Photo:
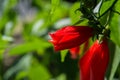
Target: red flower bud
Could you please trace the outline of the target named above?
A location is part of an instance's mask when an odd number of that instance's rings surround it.
[[[55,50],[57,51],[65,49],[69,49],[80,45],[90,38],[93,34],[92,35],[93,29],[92,28],[85,26],[68,26],[63,28],[59,30],[58,30],[55,32],[50,34],[50,35],[52,38],[53,39],[49,41],[52,42],[54,45]]]
[[[104,41],[101,43],[98,42],[98,39],[85,54],[80,60],[79,64],[80,66],[80,80],[104,80],[104,76],[106,71],[106,69],[108,65],[109,56],[109,52],[108,45],[106,40],[102,40]]]
[[[70,49],[71,57],[72,59],[76,59],[79,54],[80,50],[80,47],[78,46]]]

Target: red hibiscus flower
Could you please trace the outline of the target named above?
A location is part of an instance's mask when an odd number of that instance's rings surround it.
[[[68,26],[66,27],[65,27],[61,29],[56,31],[57,32],[51,33],[50,34],[51,38],[52,36],[52,40],[49,41],[52,42],[54,46],[56,52],[57,51],[67,49],[69,49],[80,45],[89,39],[93,34],[93,29],[87,26]]]
[[[106,71],[106,69],[108,65],[109,56],[109,52],[108,45],[106,40],[102,40],[104,41],[101,43],[98,42],[98,39],[85,54],[80,60],[79,64],[80,66],[80,80],[104,80],[104,76]]]

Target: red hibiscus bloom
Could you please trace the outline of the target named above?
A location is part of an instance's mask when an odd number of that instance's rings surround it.
[[[71,57],[72,59],[76,59],[79,54],[80,50],[80,47],[78,46],[70,49]]]
[[[80,45],[90,38],[93,34],[93,29],[87,26],[68,26],[66,27],[65,27],[61,29],[56,31],[57,32],[51,33],[50,34],[51,38],[52,36],[52,40],[49,41],[52,42],[54,45],[55,50],[57,51],[67,49],[69,49]]]
[[[101,43],[98,42],[98,39],[85,54],[80,60],[79,64],[80,66],[80,80],[104,80],[104,76],[106,71],[106,69],[108,65],[109,56],[109,52],[108,45],[106,40],[102,40],[104,41]]]

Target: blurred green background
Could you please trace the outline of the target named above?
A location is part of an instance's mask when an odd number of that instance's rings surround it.
[[[76,23],[80,18],[80,12],[75,12],[75,10],[79,8],[79,2],[77,2],[77,0],[48,0],[0,0],[0,80],[79,80],[79,69],[78,63],[79,59],[71,59],[69,52],[66,56],[64,54],[62,60],[65,58],[64,62],[61,62],[61,56],[60,52],[55,52],[51,43],[47,42],[50,38],[48,34],[66,25],[70,25]]]

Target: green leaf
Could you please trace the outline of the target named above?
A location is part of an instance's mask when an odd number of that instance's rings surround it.
[[[62,17],[62,19],[66,17],[67,16],[68,16],[70,5],[67,3],[62,3],[62,5],[57,6],[59,7],[56,6],[57,9],[52,10],[50,17],[51,17],[51,21],[54,25],[54,22],[61,19]]]
[[[110,28],[111,32],[110,37],[111,35],[111,40],[120,47],[120,37],[117,35],[120,35],[120,15],[119,15],[115,13],[115,15],[114,13],[112,17],[111,18],[109,24],[110,22]]]
[[[36,40],[34,41],[27,42],[23,44],[21,44],[16,46],[10,50],[10,55],[23,54],[29,52],[34,51],[38,50],[37,51],[41,52],[41,55],[45,50],[45,49],[49,47],[50,45],[51,44],[47,42],[42,40]]]
[[[115,54],[114,57],[112,65],[111,71],[110,75],[109,80],[113,80],[115,73],[120,62],[120,47],[118,46],[116,46]]]
[[[56,79],[57,80],[66,80],[66,75],[64,74],[59,75]]]
[[[72,23],[73,24],[77,23],[76,22],[80,20],[81,12],[78,10],[76,10],[80,8],[80,2],[77,2],[73,4],[70,10],[70,16]]]
[[[115,1],[116,0],[107,0],[103,1],[103,3],[100,9],[100,15],[101,15],[107,11],[113,4]]]
[[[0,80],[2,80],[2,77],[0,75]]]
[[[4,57],[3,54],[4,56],[5,49],[0,49],[0,59],[1,61]]]
[[[0,49],[4,49],[8,47],[8,41],[7,40],[3,40],[3,38],[0,34]]]
[[[50,80],[51,76],[51,75],[47,68],[45,68],[47,67],[40,63],[39,62],[36,58],[33,58],[32,63],[32,64],[29,69],[28,72],[28,78],[31,80]]]
[[[51,75],[50,74],[48,71],[43,65],[39,64],[38,65],[31,67],[28,73],[28,76],[30,80],[50,80]]]
[[[51,0],[52,7],[51,12],[51,14],[53,14],[55,10],[56,10],[60,3],[60,0]]]
[[[116,4],[115,5],[113,10],[119,12],[120,14],[120,0],[118,0]]]
[[[60,54],[61,54],[61,62],[64,62],[66,56],[68,52],[68,50],[62,50]]]
[[[6,24],[8,20],[8,15],[3,16],[5,17],[0,18],[0,33],[1,31],[4,27],[5,23]]]
[[[21,80],[27,76],[27,71],[23,71],[19,72],[16,76],[16,79],[14,80]]]
[[[117,36],[120,35],[120,14],[118,14],[114,12],[113,12],[110,20],[110,24],[111,36],[112,41],[120,47],[120,37]],[[120,2],[120,0],[118,0],[113,9],[115,11],[120,12],[119,7],[120,9],[120,4],[119,6]]]
[[[5,42],[0,42],[0,49],[3,49],[7,47],[7,43]]]

